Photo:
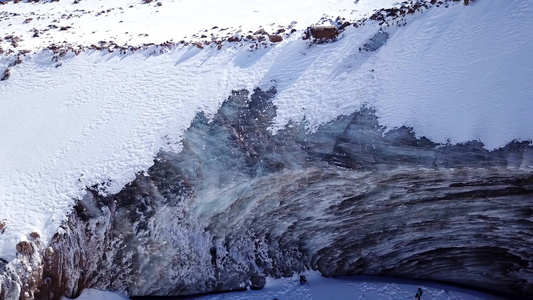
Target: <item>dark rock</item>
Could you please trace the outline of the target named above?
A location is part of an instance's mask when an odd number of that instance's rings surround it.
[[[312,26],[310,29],[312,37],[319,39],[333,39],[337,37],[338,33],[337,27],[333,26]]]
[[[16,248],[17,252],[22,253],[26,255],[32,255],[34,251],[33,247],[31,243],[27,241],[20,241],[16,246]]]
[[[260,35],[269,34],[262,28],[254,32],[254,35]]]
[[[351,23],[347,21],[345,22],[340,26],[338,30],[340,31],[345,29],[347,27],[351,25]]]
[[[269,40],[270,42],[275,43],[283,41],[283,37],[280,35],[269,35]]]
[[[250,277],[250,289],[255,290],[259,290],[263,288],[266,284],[266,279],[264,276],[254,275]]]
[[[8,79],[9,79],[10,75],[10,71],[8,67],[4,72],[4,74],[2,78],[1,77],[0,81],[4,81]]]

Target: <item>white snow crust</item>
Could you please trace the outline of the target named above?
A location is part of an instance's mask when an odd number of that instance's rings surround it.
[[[245,34],[250,30],[255,31],[261,27],[269,32],[295,22],[295,29],[304,29],[317,22],[324,16],[345,16],[353,19],[369,14],[377,8],[392,7],[398,0],[383,0],[361,1],[355,5],[353,0],[241,0],[203,0],[197,1],[175,0],[160,0],[147,4],[140,0],[82,0],[73,5],[71,0],[62,0],[58,2],[46,3],[29,3],[9,4],[0,6],[0,37],[8,35],[16,35],[23,38],[18,47],[24,49],[37,49],[66,41],[71,44],[88,45],[95,44],[102,40],[113,40],[118,44],[139,45],[145,43],[161,43],[168,41],[190,40],[194,34],[200,35],[221,32],[220,29]],[[58,26],[34,38],[32,29],[45,30],[51,25]],[[5,40],[1,45],[6,50],[11,44]],[[68,30],[61,31],[60,28],[69,26]],[[1,21],[3,16],[10,17]],[[217,30],[210,30],[216,26]]]
[[[74,299],[79,300],[124,300],[129,299],[128,297],[119,293],[107,291],[103,291],[95,289],[87,289],[83,290],[80,296]],[[62,297],[62,300],[66,300],[71,299],[66,297]]]
[[[319,20],[324,14],[354,18],[369,14],[373,8],[392,6],[396,1],[307,0],[303,1],[163,1],[161,6],[126,0],[105,1],[87,0],[75,5],[70,1],[44,4],[19,3],[0,6],[4,17],[0,21],[0,36],[14,34],[23,37],[18,47],[33,51],[22,58],[23,62],[11,68],[10,79],[0,82],[0,221],[5,220],[6,230],[0,236],[0,257],[9,261],[15,257],[15,244],[34,231],[39,232],[42,239],[47,240],[53,235],[72,208],[73,200],[82,197],[86,187],[101,183],[101,193],[116,193],[139,172],[148,169],[158,151],[163,148],[178,151],[180,138],[197,112],[204,111],[211,116],[234,89],[276,86],[279,93],[275,100],[278,111],[274,132],[292,120],[298,122],[305,118],[311,129],[340,115],[352,113],[365,103],[375,106],[381,122],[389,128],[405,125],[414,127],[415,132],[439,142],[462,142],[479,138],[490,150],[502,146],[513,139],[533,139],[533,126],[531,92],[533,77],[533,40],[528,35],[533,31],[532,2],[519,0],[497,1],[478,1],[468,6],[457,3],[408,16],[407,26],[384,28],[390,35],[388,43],[376,52],[358,51],[381,27],[376,21],[358,28],[348,27],[337,42],[310,46],[296,34],[280,43],[251,52],[248,45],[228,44],[218,51],[214,46],[201,49],[189,45],[162,52],[155,47],[129,54],[88,51],[76,56],[72,52],[58,62],[51,61],[53,54],[40,48],[63,41],[87,45],[110,39],[134,45],[150,42],[157,43],[172,39],[177,40],[214,26],[239,28],[244,32],[268,25],[270,29],[296,21],[297,29],[302,29]],[[60,26],[73,26],[68,31],[51,31],[34,40],[29,29],[48,26],[55,19]],[[12,62],[13,56],[0,56],[0,71]],[[64,14],[76,14],[75,10],[86,10],[92,12],[68,19],[60,18]],[[5,41],[0,44],[6,50],[11,46]],[[31,15],[34,19],[27,24],[23,24]]]

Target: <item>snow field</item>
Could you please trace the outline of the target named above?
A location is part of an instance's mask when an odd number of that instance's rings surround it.
[[[304,29],[326,15],[335,17],[341,15],[354,19],[372,13],[375,8],[392,7],[396,0],[384,0],[362,1],[356,4],[351,0],[294,0],[290,1],[276,0],[258,0],[254,1],[238,0],[219,1],[215,0],[190,1],[176,0],[159,0],[145,5],[142,0],[115,0],[111,2],[103,0],[85,0],[73,5],[71,1],[63,0],[58,2],[9,4],[1,6],[0,21],[0,37],[13,34],[21,37],[18,48],[34,50],[54,44],[60,44],[66,41],[71,44],[88,46],[99,42],[113,40],[120,45],[140,45],[144,43],[154,43],[159,44],[172,39],[176,42],[183,40],[190,41],[196,33],[198,39],[202,34],[224,36],[227,32],[245,34],[250,30],[254,32],[261,27],[272,33],[281,26],[286,26],[294,22],[295,29]],[[0,45],[5,49],[10,48],[10,41],[2,41]],[[41,31],[38,37],[34,37],[33,28]],[[71,27],[66,30],[60,30],[62,27]]]
[[[322,278],[319,273],[309,272],[305,275],[310,285],[300,285],[297,275],[291,278],[271,279],[267,281],[267,285],[264,289],[255,291],[235,292],[199,297],[193,299],[206,300],[271,300],[276,298],[280,300],[370,300],[384,300],[413,299],[418,287],[422,288],[423,294],[421,299],[444,300],[501,300],[502,298],[478,292],[431,282],[418,282],[414,280],[408,280],[384,277],[364,276],[357,276],[334,278]],[[110,292],[104,292],[96,290],[85,290],[77,300],[121,300],[129,298]]]

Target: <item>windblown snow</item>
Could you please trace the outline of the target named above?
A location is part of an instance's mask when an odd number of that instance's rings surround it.
[[[73,200],[82,197],[86,187],[97,185],[102,193],[114,193],[151,165],[156,152],[179,140],[198,111],[214,114],[233,89],[277,86],[277,118],[272,130],[280,129],[288,123],[306,120],[311,130],[319,124],[353,112],[365,104],[376,107],[381,122],[390,129],[404,125],[413,127],[415,132],[437,142],[481,140],[488,149],[499,148],[514,139],[529,140],[533,139],[533,102],[531,96],[533,77],[533,39],[528,37],[533,30],[533,6],[530,0],[477,1],[467,6],[455,2],[419,12],[406,18],[405,24],[380,25],[377,21],[368,21],[364,26],[347,28],[335,43],[311,44],[301,39],[301,31],[323,17],[355,19],[368,15],[376,8],[400,5],[392,0],[369,1],[323,0],[289,1],[160,1],[161,6],[128,0],[89,1],[73,2],[7,4],[0,7],[0,36],[16,35],[22,39],[15,48],[12,39],[4,38],[0,44],[5,51],[0,58],[0,71],[9,67],[10,78],[0,83],[0,218],[7,226],[0,236],[0,257],[9,261],[15,257],[15,245],[36,230],[44,240],[51,237],[72,208]],[[83,51],[78,56],[71,52],[55,61],[52,51],[42,49],[52,44],[92,45],[104,39],[130,45],[200,39],[202,35],[223,34],[222,29],[243,35],[262,26],[269,32],[291,25],[298,31],[279,42],[252,51],[249,44],[227,43],[220,50],[211,46],[201,49],[191,44],[167,49],[153,46],[134,52]],[[360,51],[379,32],[385,32],[387,37],[384,45],[375,51]],[[22,63],[10,67],[17,57],[14,52],[26,48],[30,53],[20,56]],[[33,28],[44,31],[35,38]]]

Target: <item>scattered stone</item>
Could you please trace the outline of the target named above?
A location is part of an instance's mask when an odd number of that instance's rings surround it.
[[[17,58],[12,64],[12,66],[15,66],[22,63],[22,60],[20,56],[21,55],[17,56]]]
[[[30,23],[33,19],[34,18],[28,18],[26,19],[25,19],[24,23],[26,24]]]
[[[40,235],[36,232],[31,232],[30,235],[31,238],[35,239],[40,238]]]
[[[345,29],[347,27],[351,25],[351,23],[347,21],[345,22],[340,26],[338,30],[340,31]]]
[[[283,39],[284,38],[280,35],[269,35],[269,41],[273,43],[281,42]]]
[[[311,26],[310,30],[312,37],[319,39],[333,39],[337,37],[338,33],[337,27],[333,26]]]
[[[150,3],[154,0],[143,0],[145,4],[146,3]]]
[[[7,225],[6,220],[2,220],[1,222],[0,220],[0,234],[5,232]]]
[[[157,2],[157,6],[162,6],[163,5],[162,2]]]
[[[262,28],[260,29],[255,32],[254,31],[254,35],[260,35],[269,34]]]
[[[0,80],[0,81],[4,81],[8,79],[9,79],[10,75],[10,71],[9,68],[5,68],[7,69],[5,70],[3,76]]]
[[[52,249],[54,248],[48,247],[45,252],[46,255],[50,257],[55,255],[55,251]]]
[[[16,248],[17,252],[22,253],[26,255],[32,255],[34,251],[33,247],[31,243],[27,241],[20,241],[16,246]]]
[[[238,42],[242,39],[238,36],[233,36],[228,38],[228,42]]]

